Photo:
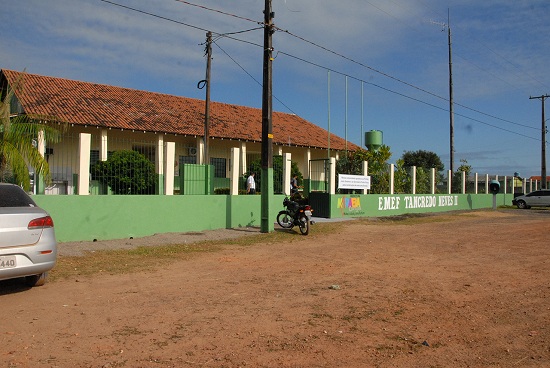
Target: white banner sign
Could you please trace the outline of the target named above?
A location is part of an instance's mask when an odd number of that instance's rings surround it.
[[[370,182],[371,176],[350,175],[338,174],[338,188],[347,189],[365,189],[370,190]]]

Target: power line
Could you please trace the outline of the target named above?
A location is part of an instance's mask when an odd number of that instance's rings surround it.
[[[244,17],[240,16],[230,13],[200,5],[192,3],[188,1],[182,0],[175,0],[175,1],[195,7],[210,11],[215,12],[232,17],[243,20],[259,24],[260,25],[264,26],[264,22],[262,21],[257,21]]]
[[[224,50],[219,44],[214,41],[214,44],[228,57],[244,72],[260,86],[263,84],[259,81],[251,74],[237,61]],[[289,111],[295,115],[299,115],[296,113],[288,106],[281,100],[275,96],[273,96],[276,100],[284,106]]]
[[[342,54],[327,48],[314,42],[292,33],[287,30],[283,30],[275,27],[280,31],[288,34],[302,41],[310,44],[321,49],[358,65],[366,68],[381,75],[408,86],[444,101],[449,101],[449,99],[431,92],[395,77],[363,63],[355,60]],[[513,122],[509,120],[498,117],[469,107],[460,103],[454,102],[454,104],[461,107],[486,116],[498,120],[511,124],[520,126],[531,129],[538,129],[531,126]]]
[[[325,70],[330,71],[343,76],[346,76],[357,81],[364,83],[385,91],[408,99],[425,105],[436,109],[444,111],[449,112],[449,110],[419,99],[414,97],[409,96],[404,94],[379,85],[371,82],[366,81],[356,77],[340,72],[330,68],[304,59],[281,51],[279,53],[303,62]],[[538,139],[533,137],[494,125],[462,114],[455,112],[455,115],[459,116],[472,121],[504,131],[521,136],[526,138],[531,139],[538,141]]]
[[[333,54],[391,79],[444,101],[449,100],[443,97],[383,72],[361,62],[355,60],[342,54],[292,33],[274,26],[274,29],[288,34],[304,42],[308,43],[325,51]],[[145,11],[113,2],[109,0],[99,0],[106,3],[160,19],[206,32],[210,30]],[[358,80],[386,91],[440,110],[449,111],[440,107],[406,95],[358,78],[350,76],[353,79]],[[231,34],[235,34],[247,32],[263,28],[263,27],[247,30],[229,33],[225,33],[211,32],[217,35],[217,39],[224,37],[236,41],[249,44],[258,47],[263,47],[262,45],[230,36]],[[537,129],[532,127],[507,120],[473,109],[461,104],[456,103],[456,105],[483,115],[512,124],[533,129]],[[531,139],[536,139],[523,134],[519,133],[460,114],[455,114],[457,115],[476,122]],[[176,1],[208,10],[256,23],[263,24],[253,20],[228,13],[201,6],[182,0],[174,0]],[[285,55],[326,70],[332,70],[338,74],[345,75],[345,73],[339,72],[282,51],[277,52]],[[293,113],[292,110],[278,99],[277,100]],[[220,48],[224,53],[226,52]],[[235,62],[233,58],[229,57]],[[219,48],[220,46],[216,43]]]

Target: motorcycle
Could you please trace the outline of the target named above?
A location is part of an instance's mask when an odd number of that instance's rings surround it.
[[[298,226],[301,234],[308,235],[310,226],[315,223],[311,220],[313,209],[307,204],[301,204],[286,197],[283,201],[283,205],[286,209],[279,212],[277,216],[277,222],[282,228],[289,229],[293,228],[294,226]]]

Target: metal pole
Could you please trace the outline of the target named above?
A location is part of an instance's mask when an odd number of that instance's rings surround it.
[[[365,147],[364,127],[364,83],[362,80],[361,85],[361,146],[362,148]]]
[[[450,10],[448,10],[448,22],[447,26],[448,30],[448,42],[449,64],[449,98],[450,124],[450,169],[454,174],[454,123],[453,100],[453,92],[452,69],[452,45],[451,38],[450,15]]]
[[[207,58],[206,81],[206,98],[205,115],[204,138],[204,151],[203,164],[208,166],[209,152],[209,134],[210,112],[210,86],[211,70],[212,48],[212,34],[209,30],[207,33],[206,54]]]
[[[327,74],[328,84],[328,131],[327,150],[327,158],[331,159],[330,158],[330,139],[331,119],[331,111],[330,107],[331,103],[330,94],[330,70],[328,70],[328,76]]]
[[[345,79],[345,151],[347,155],[348,130],[348,76],[346,76]]]
[[[273,196],[273,150],[272,143],[273,139],[272,126],[272,64],[273,60],[272,53],[273,49],[272,44],[273,25],[272,20],[274,16],[271,5],[271,0],[265,0],[264,21],[264,43],[263,66],[262,116],[262,166],[261,189],[261,232],[266,233],[274,230],[274,221],[270,221],[270,203]]]
[[[545,99],[550,97],[550,95],[542,95],[535,97],[530,97],[530,99],[540,99],[542,102],[542,120],[541,155],[541,189],[548,189],[547,183],[546,160],[546,133],[545,110]]]

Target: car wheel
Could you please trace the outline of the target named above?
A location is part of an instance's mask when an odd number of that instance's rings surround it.
[[[520,209],[525,209],[530,208],[526,205],[525,201],[521,200],[520,199],[517,203],[517,207]]]
[[[47,279],[47,272],[44,272],[44,273],[36,275],[28,276],[25,277],[25,282],[27,286],[31,287],[44,285]]]

